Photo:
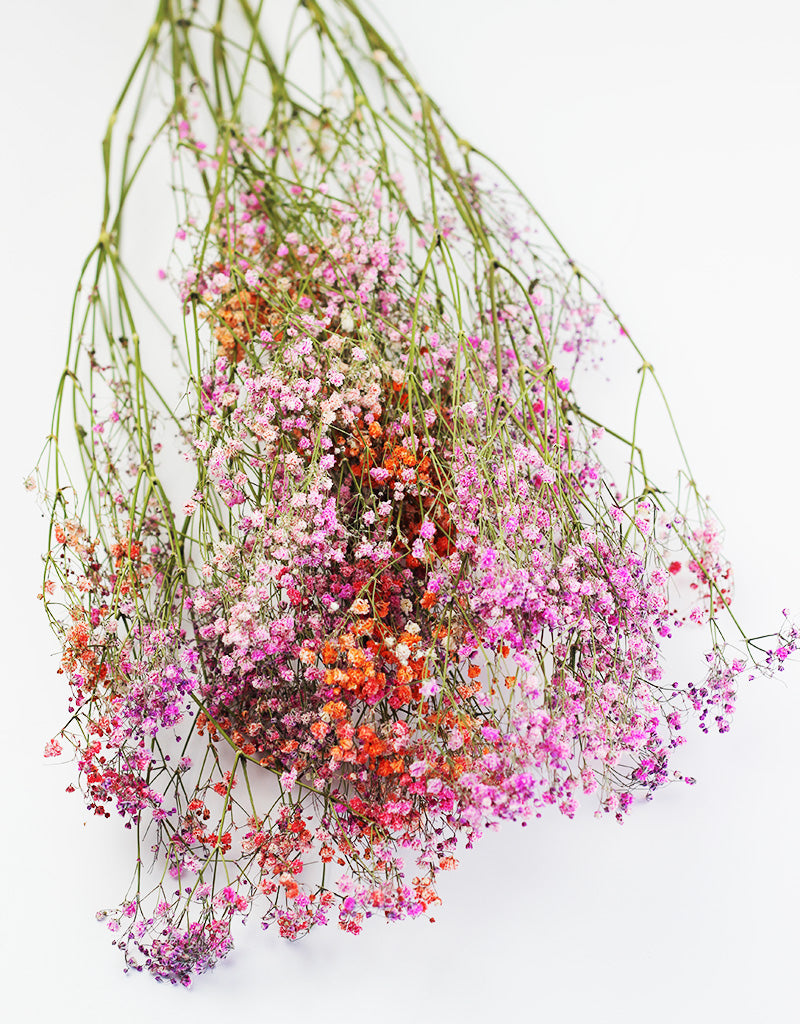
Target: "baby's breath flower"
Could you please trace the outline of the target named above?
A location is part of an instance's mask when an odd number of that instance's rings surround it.
[[[104,148],[131,168],[158,158],[159,146],[141,146],[140,113],[161,95],[177,97],[163,118],[178,211],[173,255],[160,276],[174,284],[176,325],[162,338],[124,263],[133,190],[106,180],[105,230],[78,288],[76,322],[48,449],[46,569],[40,595],[61,646],[59,671],[69,686],[67,725],[45,745],[46,758],[72,753],[86,806],[97,817],[117,816],[140,837],[134,885],[117,909],[100,915],[131,967],[184,986],[229,954],[233,920],[253,913],[292,940],[330,921],[355,934],[373,914],[392,920],[419,916],[438,901],[435,876],[458,865],[452,852],[505,820],[523,820],[551,805],[570,818],[583,797],[622,820],[638,791],[651,795],[676,775],[670,761],[692,711],[704,729],[728,730],[740,680],[756,668],[748,646],[735,655],[721,640],[734,588],[720,533],[686,465],[679,504],[650,479],[639,431],[604,430],[582,410],[578,364],[591,368],[603,343],[629,337],[614,313],[527,204],[441,117],[395,52],[348,0],[331,0],[331,11],[297,0],[298,28],[316,32],[327,93],[315,99],[287,77],[291,54],[240,63],[237,55],[278,53],[248,0],[220,7],[209,66],[203,16],[217,7],[202,0],[185,20],[161,4],[144,62],[130,78]],[[701,679],[668,687],[663,665],[665,641],[685,622],[707,629],[711,648]],[[763,658],[768,670],[781,671],[800,639],[788,622]],[[601,457],[610,438],[622,444],[625,479],[615,481]],[[276,100],[259,130],[240,120],[266,93]],[[637,418],[648,362],[630,386]],[[156,69],[175,78],[165,89],[149,84]],[[253,783],[266,773],[281,793]]]

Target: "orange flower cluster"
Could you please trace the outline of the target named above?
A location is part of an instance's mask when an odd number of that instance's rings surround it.
[[[418,683],[426,677],[424,659],[410,656],[402,661],[394,651],[397,646],[404,643],[411,652],[420,642],[419,635],[403,631],[397,634],[379,616],[359,618],[349,624],[346,632],[336,639],[325,643],[321,652],[321,659],[328,667],[324,679],[336,695],[343,692],[370,705],[388,695],[389,704],[394,710],[419,698]],[[363,614],[368,610],[367,601],[362,598],[352,606]],[[384,616],[388,614],[388,601],[377,601]]]
[[[216,322],[214,337],[218,344],[217,357],[224,356],[231,364],[237,364],[245,358],[247,347],[265,329],[269,331],[275,344],[279,344],[283,339],[287,308],[296,304],[301,297],[312,302],[324,302],[324,297],[301,265],[294,266],[272,262],[269,253],[253,250],[265,276],[255,290],[239,285],[231,296],[203,314],[205,318]],[[312,247],[307,254],[307,258],[313,260],[319,253]],[[271,302],[264,294],[274,290],[276,298]],[[209,268],[211,273],[225,268],[219,264]]]
[[[214,329],[214,337],[218,344],[217,356],[224,356],[230,363],[237,364],[245,357],[246,348],[264,327],[276,332],[283,320],[283,315],[267,303],[261,294],[246,289],[241,289],[207,315],[220,321]],[[279,331],[276,335],[277,340],[281,340],[282,335]]]
[[[455,549],[454,532],[448,512],[441,504],[442,496],[448,493],[447,482],[439,467],[424,449],[424,440],[419,438],[417,451],[393,441],[394,433],[375,419],[367,425],[360,417],[351,435],[341,438],[351,473],[364,492],[379,490],[389,493],[401,491],[404,495],[399,520],[401,532],[395,547],[396,554],[405,558],[406,565],[414,570],[422,563],[410,552],[413,541],[419,534],[423,512],[433,521],[436,527],[436,534],[433,545],[438,557],[446,557]],[[395,398],[401,406],[406,395],[402,385],[394,384],[397,391]],[[416,489],[427,497],[411,497]],[[427,608],[434,602],[428,598]]]

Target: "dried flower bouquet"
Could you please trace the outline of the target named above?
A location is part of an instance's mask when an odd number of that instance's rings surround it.
[[[725,732],[741,674],[779,667],[799,641],[796,628],[760,646],[747,639],[730,612],[731,574],[715,523],[685,463],[673,495],[651,480],[635,427],[656,376],[614,313],[502,170],[454,132],[390,43],[351,0],[300,0],[290,14],[286,47],[276,50],[270,8],[249,0],[164,0],[113,113],[103,148],[106,176],[101,234],[83,267],[51,434],[39,468],[51,515],[43,594],[70,691],[69,718],[45,752],[73,751],[86,804],[99,816],[119,815],[138,838],[132,888],[116,910],[102,912],[129,966],[184,985],[228,954],[233,920],[254,913],[290,939],[332,919],[353,934],[374,914],[393,920],[430,913],[439,872],[456,867],[456,854],[501,821],[539,816],[548,804],[572,817],[582,795],[617,817],[680,773],[669,766],[687,714]],[[141,168],[160,159],[171,178],[176,212],[174,249],[162,277],[172,284],[182,335],[163,323],[126,265],[124,219],[131,215]],[[636,354],[633,428],[607,431],[579,404],[576,388],[607,340]],[[663,643],[688,619],[707,630],[709,655],[697,680],[678,685],[664,678]],[[626,468],[615,480],[600,454],[615,446]],[[735,653],[724,644],[722,624],[740,641]]]

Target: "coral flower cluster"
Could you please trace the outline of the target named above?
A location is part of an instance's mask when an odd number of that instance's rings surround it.
[[[169,367],[158,361],[157,324],[135,305],[120,254],[120,214],[135,176],[124,178],[116,213],[108,208],[59,394],[46,483],[52,518],[43,597],[61,646],[61,668],[70,688],[69,721],[46,747],[48,757],[72,748],[87,808],[101,817],[119,816],[137,838],[137,867],[131,891],[118,907],[101,913],[130,967],[185,985],[231,950],[234,921],[253,914],[291,939],[330,921],[355,934],[372,915],[394,920],[431,914],[438,877],[489,828],[554,808],[572,818],[582,798],[621,820],[636,799],[683,775],[670,764],[688,715],[727,731],[740,675],[754,671],[754,646],[732,653],[721,639],[733,589],[717,526],[686,475],[687,497],[673,503],[648,475],[635,434],[609,433],[627,455],[627,482],[616,484],[603,458],[604,430],[575,399],[583,368],[598,360],[604,337],[629,341],[617,318],[514,192],[477,175],[477,154],[453,134],[392,49],[350,0],[298,6],[316,34],[332,87],[316,104],[289,77],[292,61],[274,58],[254,10],[240,0],[253,36],[236,44],[194,4],[182,14],[162,4],[138,67],[156,68],[160,51],[177,45],[171,108],[162,131],[183,205],[168,270],[185,335]],[[666,676],[662,645],[687,622],[708,628],[710,654],[698,681],[678,685]],[[273,97],[265,128],[245,128],[247,88]],[[789,626],[762,656],[777,669],[799,643]],[[211,74],[201,75],[191,41],[218,38]],[[74,443],[63,429],[76,408]],[[130,130],[122,166],[133,167]]]

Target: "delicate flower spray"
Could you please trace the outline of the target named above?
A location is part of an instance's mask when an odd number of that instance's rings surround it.
[[[278,52],[270,13],[253,0],[164,0],[116,107],[103,146],[106,182],[101,233],[81,275],[51,436],[39,467],[51,514],[43,593],[70,692],[69,718],[45,754],[73,751],[88,808],[135,831],[138,852],[130,891],[117,909],[102,913],[129,966],[184,985],[229,953],[234,920],[254,913],[289,939],[330,921],[355,934],[369,916],[418,917],[438,902],[436,880],[488,827],[540,814],[548,804],[571,817],[583,795],[621,820],[633,802],[680,774],[669,765],[688,712],[705,728],[728,729],[738,676],[779,666],[799,642],[796,628],[760,647],[746,639],[729,610],[732,582],[715,523],[685,465],[674,498],[655,485],[636,437],[639,412],[658,382],[618,319],[506,176],[453,131],[389,43],[350,0],[302,0],[287,10],[288,44]],[[162,160],[176,203],[176,242],[166,270],[182,335],[166,330],[126,266],[124,224],[143,165]],[[636,355],[633,426],[606,432],[577,402],[581,374],[613,336]],[[687,618],[708,630],[708,660],[697,682],[675,684],[664,676],[662,645]],[[721,621],[740,639],[735,652],[723,642]],[[606,467],[621,452],[619,479]]]

